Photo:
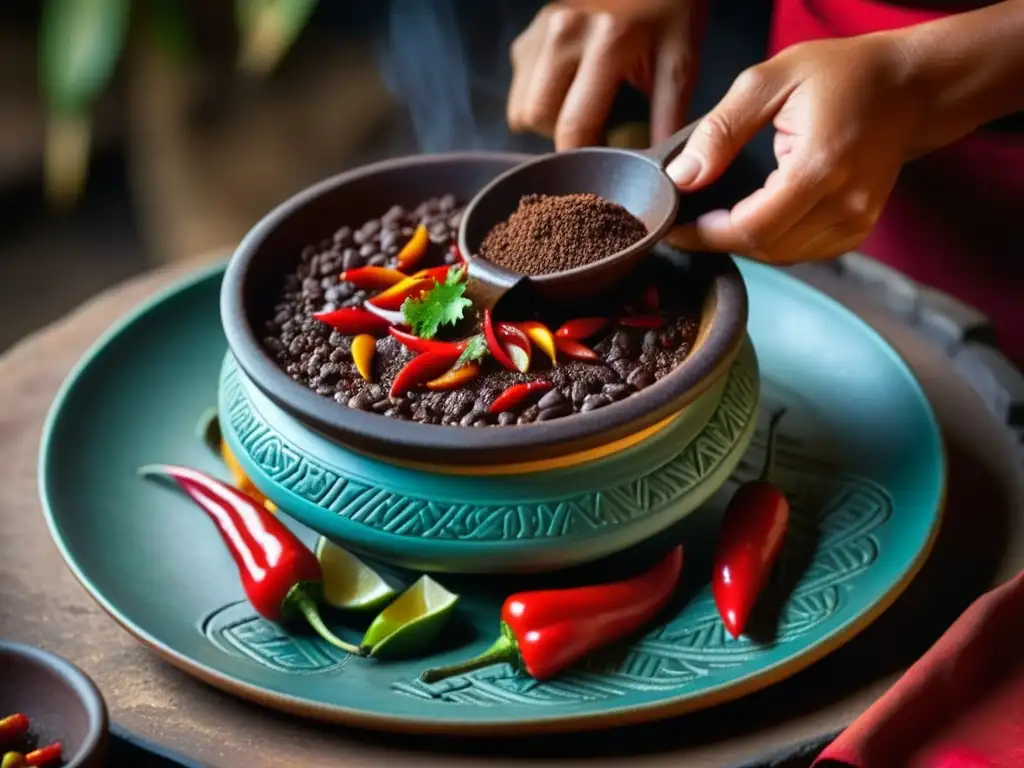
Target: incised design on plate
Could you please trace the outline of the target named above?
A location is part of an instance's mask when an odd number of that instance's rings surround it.
[[[783,446],[800,443],[781,434],[774,479],[784,488],[792,508],[791,527],[772,580],[761,602],[767,609],[760,624],[769,628],[768,634],[734,640],[727,635],[706,586],[671,620],[628,647],[613,647],[593,656],[588,663],[552,681],[539,683],[516,673],[507,665],[484,669],[428,686],[414,678],[391,683],[394,693],[446,703],[485,706],[500,704],[559,705],[611,699],[633,692],[685,692],[690,684],[719,675],[727,679],[760,667],[781,648],[827,623],[836,628],[843,622],[847,596],[880,556],[879,531],[892,515],[892,499],[883,487]],[[207,636],[225,651],[240,654],[276,671],[300,673],[337,673],[347,657],[314,637],[291,637],[271,623],[261,620],[243,601],[215,611],[202,625]],[[759,471],[764,434],[729,480],[732,487],[754,476]]]

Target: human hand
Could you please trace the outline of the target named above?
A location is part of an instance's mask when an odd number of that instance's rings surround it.
[[[859,37],[804,43],[792,47],[741,74],[718,105],[704,117],[681,155],[668,166],[668,174],[684,192],[706,187],[720,177],[744,145],[770,121],[775,125],[774,150],[778,164],[762,187],[726,211],[713,211],[670,233],[668,240],[683,249],[724,251],[778,264],[833,257],[860,245],[879,218],[904,162],[943,143],[927,130],[928,101],[926,89],[919,84],[899,33],[883,33]]]
[[[706,0],[679,0],[673,3],[656,0],[613,3],[618,13],[584,10],[591,6],[578,0],[582,7],[571,1],[547,4],[511,46],[513,77],[507,104],[507,121],[514,132],[532,131],[553,137],[557,150],[599,144],[617,92],[623,83],[628,83],[647,94],[651,103],[650,125],[652,142],[663,140],[683,126],[696,74],[699,37],[702,33]]]

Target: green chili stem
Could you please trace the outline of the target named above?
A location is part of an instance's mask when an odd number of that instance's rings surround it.
[[[759,479],[764,482],[771,482],[771,474],[774,464],[776,449],[776,444],[777,428],[778,424],[786,412],[786,408],[781,408],[772,415],[769,423],[766,452],[765,458],[761,474]]]
[[[503,633],[487,650],[477,656],[461,662],[447,666],[428,669],[421,674],[420,679],[426,683],[433,683],[454,676],[497,664],[506,662],[515,664],[519,659],[519,654],[515,642]]]
[[[306,620],[322,639],[334,646],[355,656],[365,656],[364,652],[358,646],[341,640],[328,629],[321,618],[316,602],[300,584],[293,588],[286,598],[285,602],[302,613]]]

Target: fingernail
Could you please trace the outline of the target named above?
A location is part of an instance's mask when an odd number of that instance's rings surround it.
[[[700,160],[692,154],[688,154],[684,152],[669,164],[667,171],[670,178],[679,186],[684,187],[690,185],[699,176],[702,166]]]
[[[700,216],[697,220],[697,225],[700,230],[709,231],[716,231],[724,229],[731,226],[730,211],[722,209],[711,211]]]

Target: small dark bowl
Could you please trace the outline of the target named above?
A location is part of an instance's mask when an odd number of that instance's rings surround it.
[[[221,294],[222,322],[231,352],[246,375],[269,399],[308,427],[344,445],[381,457],[450,465],[494,465],[561,457],[611,443],[658,423],[681,411],[724,374],[738,353],[745,335],[748,308],[745,287],[735,263],[727,256],[703,255],[680,272],[706,284],[700,331],[692,352],[675,370],[655,384],[616,403],[588,413],[527,425],[481,429],[421,424],[347,408],[291,379],[263,348],[261,329],[273,310],[284,274],[293,268],[303,246],[331,236],[340,226],[356,224],[380,215],[395,203],[412,208],[424,199],[452,193],[466,203],[491,180],[531,156],[488,153],[463,153],[401,158],[361,167],[325,180],[293,196],[262,219],[245,237],[227,266]]]
[[[32,733],[38,736],[39,747],[58,740],[62,744],[65,768],[97,768],[103,764],[108,735],[108,715],[102,696],[93,682],[80,670],[69,662],[51,653],[25,645],[0,642],[0,717],[19,712],[29,717]]]

